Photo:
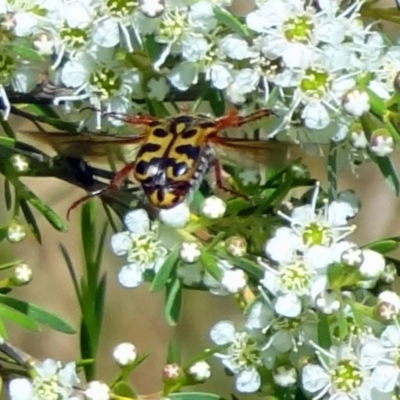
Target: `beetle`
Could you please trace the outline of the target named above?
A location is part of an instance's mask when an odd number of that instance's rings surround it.
[[[127,115],[116,113],[107,113],[108,117],[120,120],[142,129],[140,133],[127,136],[103,135],[88,134],[70,135],[60,132],[52,132],[47,135],[50,142],[57,151],[64,154],[84,156],[101,156],[111,152],[115,149],[129,145],[135,147],[137,151],[111,181],[109,188],[119,187],[132,171],[135,179],[141,186],[150,204],[159,209],[169,209],[181,203],[193,189],[196,189],[210,168],[214,168],[217,186],[227,191],[222,182],[222,171],[219,159],[229,160],[248,168],[261,164],[265,164],[272,159],[285,157],[282,152],[295,145],[272,140],[251,140],[243,138],[230,138],[222,135],[225,130],[232,128],[240,128],[246,124],[271,116],[272,110],[262,109],[241,117],[236,110],[216,118],[203,114],[190,113],[160,118],[149,115]],[[106,189],[93,192],[73,203],[69,211],[90,197],[103,194]]]

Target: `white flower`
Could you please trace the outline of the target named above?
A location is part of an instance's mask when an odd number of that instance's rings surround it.
[[[75,369],[75,363],[69,363],[62,367],[60,362],[50,359],[34,364],[36,375],[32,380],[25,378],[20,378],[12,379],[9,384],[9,392],[12,400],[34,400],[40,398],[56,398],[66,400],[72,396],[74,388],[79,382]]]
[[[223,200],[216,196],[211,196],[207,198],[206,198],[201,207],[201,211],[203,215],[207,217],[212,219],[216,219],[220,218],[225,214],[226,208],[226,204]]]
[[[285,64],[290,68],[303,67],[308,64],[314,52],[313,46],[315,41],[313,33],[314,25],[314,11],[310,8],[305,11],[304,2],[293,0],[286,1],[280,0],[268,0],[257,10],[248,14],[246,18],[247,25],[253,30],[265,35],[265,45],[262,50],[264,54],[273,59],[278,57],[282,57]]]
[[[264,301],[257,301],[252,304],[246,315],[246,321],[245,325],[247,329],[260,331],[264,334],[270,334],[270,340],[262,347],[262,351],[269,352],[273,350],[279,353],[284,353],[292,350],[297,351],[300,344],[316,339],[316,326],[317,322],[316,315],[313,311],[307,310],[295,318],[284,317],[276,314],[273,306],[266,295],[262,293]]]
[[[203,360],[204,361],[199,361],[195,363],[189,368],[188,373],[193,377],[195,381],[199,382],[203,382],[211,377],[211,370],[210,366],[207,362]]]
[[[230,345],[223,353],[215,353],[214,355],[222,361],[223,365],[235,375],[235,386],[238,391],[244,393],[252,393],[257,391],[261,385],[261,378],[256,368],[261,364],[260,351],[256,341],[246,332],[237,332],[233,324],[228,321],[221,321],[214,326],[210,332],[211,339],[218,345]]]
[[[180,250],[180,256],[182,260],[188,263],[192,263],[196,261],[200,258],[201,252],[200,245],[196,242],[182,242]]]
[[[381,55],[375,59],[376,63],[368,69],[375,73],[375,78],[369,82],[369,88],[377,94],[377,95],[384,100],[388,100],[395,90],[394,82],[396,76],[400,70],[400,46],[391,46],[384,55]],[[382,48],[385,44],[381,44]]]
[[[238,60],[243,60],[249,58],[255,55],[250,49],[248,42],[242,38],[238,35],[234,34],[230,34],[222,38],[222,39],[219,43],[220,48],[224,54],[233,59]]]
[[[126,70],[121,62],[112,60],[112,54],[109,50],[102,48],[94,48],[89,51],[81,52],[64,64],[60,72],[61,81],[66,86],[74,89],[73,94],[57,96],[53,101],[57,105],[62,101],[87,100],[99,110],[110,112],[127,113],[130,109],[130,96],[142,97],[141,74],[135,69]],[[115,119],[110,119],[110,122],[120,125],[122,123]],[[100,115],[96,118],[101,119],[101,113],[96,113]],[[97,128],[101,127],[99,120]]]
[[[122,267],[118,275],[119,283],[125,287],[137,287],[142,283],[144,278],[143,274],[150,269],[156,272],[162,264],[167,253],[167,251],[160,243],[157,239],[157,226],[150,227],[150,221],[145,210],[139,209],[126,214],[125,223],[129,230],[119,233],[113,235],[111,239],[111,245],[115,254],[119,256],[126,256],[128,264]]]
[[[400,386],[400,368],[397,360],[400,349],[400,332],[398,324],[387,326],[380,336],[379,342],[375,344],[374,352],[371,357],[372,362],[375,367],[371,376],[374,382],[374,385],[376,389],[384,393],[392,393],[396,386]]]
[[[138,11],[136,2],[132,0],[121,2],[107,1],[103,4],[99,18],[93,21],[92,34],[94,43],[100,46],[108,48],[116,46],[123,41],[130,53],[134,51],[129,30],[128,29],[132,29],[135,34],[136,38],[140,40],[140,37],[135,24]]]
[[[344,200],[334,201],[330,203],[325,203],[325,207],[317,210],[317,202],[319,190],[319,183],[315,189],[310,205],[299,206],[294,208],[290,217],[280,212],[279,215],[290,223],[291,228],[283,227],[277,229],[273,237],[266,244],[265,250],[267,255],[273,260],[281,263],[290,262],[295,252],[300,252],[306,255],[307,251],[317,245],[328,248],[339,242],[355,230],[355,226],[346,226],[347,219],[353,217],[358,210],[355,205]],[[325,265],[329,264],[333,258],[333,252],[328,249],[323,251],[326,256]],[[321,252],[318,254],[319,262],[324,261],[320,259]]]
[[[109,400],[110,396],[110,389],[107,384],[104,383],[100,381],[93,381],[89,382],[87,387],[84,393],[86,398],[89,400]]]
[[[259,281],[275,298],[274,309],[277,314],[287,317],[296,317],[300,315],[302,311],[302,306],[301,299],[310,296],[312,291],[312,285],[317,276],[316,272],[309,268],[305,262],[298,258],[287,264],[281,264],[276,270],[260,259],[258,261],[261,266],[265,268],[264,278]],[[318,280],[318,286],[320,285]]]
[[[113,352],[113,357],[116,362],[121,366],[125,366],[133,364],[137,357],[136,347],[131,343],[127,342],[126,342],[118,344],[114,349]]]
[[[369,367],[364,365],[362,359],[358,357],[358,352],[347,344],[342,344],[341,346],[333,347],[328,351],[316,345],[314,345],[318,350],[318,358],[321,365],[313,364],[306,364],[302,371],[302,385],[305,391],[316,397],[321,396],[328,395],[327,399],[331,399],[340,398],[344,400],[349,400],[358,398],[371,400],[378,397],[373,397],[372,393],[375,381],[370,375]]]

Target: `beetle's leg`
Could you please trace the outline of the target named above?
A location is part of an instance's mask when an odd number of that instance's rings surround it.
[[[215,176],[216,182],[217,187],[222,190],[233,195],[246,199],[250,199],[248,197],[237,191],[231,188],[226,187],[223,182],[222,177],[222,168],[220,163],[218,159],[214,158],[210,163],[210,167],[214,169]]]
[[[84,196],[72,203],[67,212],[67,219],[69,220],[70,213],[78,206],[91,198],[103,195],[105,193],[113,189],[117,189],[128,176],[134,168],[136,162],[131,162],[133,163],[126,164],[122,169],[118,171],[109,184],[109,185],[104,188],[91,192],[85,196]]]
[[[222,130],[227,128],[231,128],[240,127],[245,124],[259,119],[269,117],[275,113],[271,110],[267,109],[258,110],[253,112],[246,116],[239,116],[237,110],[232,110],[227,114],[223,116],[216,119],[215,123],[218,130]]]
[[[155,121],[159,121],[159,118],[149,115],[129,115],[121,113],[114,112],[111,112],[103,114],[104,117],[108,117],[114,119],[123,121],[129,124],[136,125],[148,125]]]

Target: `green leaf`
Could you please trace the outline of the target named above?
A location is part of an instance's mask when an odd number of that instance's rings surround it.
[[[22,260],[18,260],[16,261],[12,261],[7,263],[1,264],[0,265],[0,271],[4,271],[8,269],[12,268],[18,265],[22,262]]]
[[[30,47],[26,46],[17,45],[12,47],[12,52],[16,55],[20,56],[22,58],[27,61],[38,62],[42,62],[44,61],[44,57],[42,56],[36,51]]]
[[[150,291],[155,292],[162,290],[165,286],[170,278],[178,260],[179,254],[179,247],[175,247],[168,255],[165,260],[163,264],[157,273],[154,278],[151,286]]]
[[[209,253],[205,251],[204,250],[201,254],[200,258],[200,262],[205,270],[210,273],[210,275],[219,281],[221,280],[222,276],[221,270],[218,267],[217,262],[214,256]]]
[[[38,324],[32,319],[25,314],[10,307],[4,304],[0,297],[0,319],[6,319],[23,328],[34,331],[40,331]]]
[[[8,227],[6,226],[0,228],[0,242],[1,242],[7,237],[8,233]]]
[[[378,166],[385,179],[386,182],[394,193],[395,193],[397,197],[399,194],[400,186],[396,171],[391,161],[388,157],[374,157],[373,159],[374,161]]]
[[[35,237],[39,244],[42,244],[40,231],[35,218],[31,210],[27,201],[23,199],[20,199],[20,205],[25,219],[31,231]]]
[[[246,39],[249,35],[249,30],[245,24],[241,23],[239,19],[228,11],[220,7],[214,7],[214,16],[221,24],[226,26],[239,35]]]
[[[263,278],[264,274],[264,268],[260,266],[257,262],[251,260],[243,257],[230,257],[226,255],[221,256],[229,261],[236,266],[237,266],[244,270],[247,274],[253,278],[258,280]]]
[[[10,138],[11,138],[15,139],[16,137],[15,133],[10,124],[6,121],[4,119],[2,115],[0,115],[0,124],[4,131],[6,135]]]
[[[60,332],[67,334],[74,334],[75,330],[69,324],[59,317],[51,313],[36,305],[24,301],[0,294],[0,303],[9,307],[13,309],[26,316],[30,321],[34,321],[48,327]]]
[[[343,308],[341,308],[338,313],[338,322],[339,334],[339,338],[342,339],[346,338],[348,334],[348,323],[345,312],[344,312]]]
[[[130,383],[126,381],[119,381],[112,387],[113,391],[113,394],[123,397],[131,399],[137,398],[137,395]]]
[[[8,338],[8,334],[4,324],[3,320],[0,319],[0,333],[1,337],[7,340]]]
[[[389,253],[395,250],[399,247],[400,237],[392,237],[394,238],[389,238],[380,240],[370,243],[363,247],[368,249],[373,250],[381,254],[384,254]]]
[[[31,191],[21,182],[19,180],[13,179],[12,183],[15,187],[17,192],[17,196],[28,201],[32,205],[42,214],[53,227],[59,231],[63,232],[67,229],[65,224],[63,220],[47,205]]]
[[[331,290],[340,290],[344,287],[350,287],[358,284],[362,278],[359,271],[354,267],[350,266],[340,263],[334,263],[329,266],[328,271],[328,279]]]
[[[67,267],[74,287],[75,293],[80,303],[81,303],[81,294],[79,284],[72,261],[69,255],[67,250],[64,245],[60,243],[59,246],[61,252]]]
[[[11,186],[9,180],[6,178],[4,182],[4,193],[6,209],[9,210],[11,209],[12,201]]]
[[[182,289],[180,280],[176,278],[172,282],[167,284],[166,289],[166,300],[164,308],[164,312],[168,323],[171,326],[175,326],[179,319],[181,309],[182,297]]]
[[[205,99],[209,101],[209,103],[214,115],[218,117],[223,115],[225,112],[226,102],[225,104],[225,99],[221,91],[211,88],[210,87],[206,94]]]
[[[212,393],[194,392],[182,392],[180,393],[171,393],[166,396],[170,399],[177,400],[225,400],[222,397]]]
[[[169,364],[175,363],[180,364],[181,362],[181,355],[179,346],[178,341],[173,338],[169,340],[168,347],[167,355],[166,359],[166,363]]]
[[[318,333],[318,342],[322,347],[327,349],[328,348],[332,345],[332,339],[330,333],[330,324],[327,316],[321,314],[318,320],[318,325],[317,329]]]
[[[96,234],[95,218],[96,220],[95,209],[95,205],[92,199],[84,203],[82,207],[81,214],[81,236],[83,248],[83,252],[85,261],[85,265],[87,269],[87,275],[89,279],[91,278],[95,278],[96,280],[97,274],[95,262]]]

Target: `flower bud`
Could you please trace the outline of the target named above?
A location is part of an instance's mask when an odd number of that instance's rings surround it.
[[[225,247],[227,252],[231,255],[235,257],[241,257],[245,255],[247,251],[247,243],[245,238],[240,236],[232,236],[227,239],[225,243]]]
[[[297,379],[297,374],[295,368],[291,366],[280,366],[273,371],[273,379],[275,383],[279,386],[283,387],[287,387],[291,386],[295,384]]]
[[[199,361],[194,364],[189,368],[188,373],[196,382],[203,382],[211,377],[211,370],[210,366],[207,362],[203,360],[204,361]]]
[[[335,293],[327,290],[324,291],[318,294],[315,300],[315,305],[317,309],[318,310],[322,313],[328,315],[330,315],[336,312],[340,309],[340,301]]]
[[[201,211],[204,216],[209,218],[212,219],[216,219],[220,218],[225,214],[226,210],[226,204],[223,200],[216,196],[210,196],[204,201],[201,207]]]
[[[28,172],[30,168],[28,158],[25,156],[20,154],[16,154],[11,157],[10,158],[10,163],[15,172],[19,173],[17,174],[22,174]]]
[[[181,259],[187,263],[193,263],[197,261],[200,257],[201,253],[200,245],[196,242],[183,242],[181,245],[180,251],[180,255]]]
[[[377,156],[382,157],[386,157],[390,155],[394,150],[394,140],[387,130],[382,128],[377,128],[373,133],[370,139],[370,148],[371,152]]]
[[[114,349],[113,352],[113,357],[117,364],[123,367],[133,364],[137,357],[137,354],[135,346],[132,343],[126,342],[118,344]]]
[[[110,389],[106,383],[99,381],[92,381],[90,382],[89,382],[85,391],[84,390],[85,397],[89,400],[109,400],[110,398]]]
[[[363,262],[364,258],[363,256],[363,252],[360,248],[356,246],[352,246],[344,251],[343,252],[341,256],[341,262],[353,267],[360,267]]]
[[[368,94],[364,91],[359,90],[355,89],[346,94],[343,99],[343,107],[347,113],[355,117],[359,117],[370,110],[370,103]]]
[[[351,131],[350,136],[350,142],[353,147],[357,149],[366,149],[368,145],[368,141],[363,130],[361,125],[357,124]]]
[[[400,297],[393,291],[388,290],[379,294],[378,298],[378,302],[377,306],[376,311],[378,315],[382,320],[387,321],[395,318],[399,315],[400,309]]]
[[[190,217],[190,210],[188,205],[185,201],[172,208],[160,210],[159,215],[159,219],[165,224],[171,226],[175,228],[181,228],[185,226],[188,222]]]
[[[23,225],[14,220],[9,224],[7,232],[7,239],[12,243],[18,243],[25,239],[26,235],[27,234],[25,225]]]
[[[139,9],[143,14],[144,15],[149,18],[154,18],[158,17],[163,14],[163,13],[165,9],[165,1],[163,0],[140,0],[139,3]]]
[[[20,264],[14,268],[12,280],[13,284],[17,286],[22,286],[28,284],[32,279],[33,274],[32,270],[27,264],[23,263]]]
[[[175,363],[171,363],[173,364],[168,364],[164,367],[162,373],[164,383],[165,382],[173,384],[180,381],[184,376],[184,372],[183,371],[179,365]]]

